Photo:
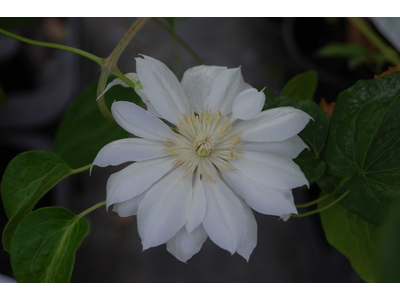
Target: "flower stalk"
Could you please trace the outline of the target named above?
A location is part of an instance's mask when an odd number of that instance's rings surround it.
[[[292,217],[303,217],[311,215],[317,213],[319,213],[331,207],[336,204],[344,198],[349,194],[349,190],[346,191],[346,192],[329,204],[321,208],[316,209],[302,214],[297,214],[299,215],[292,214]],[[317,202],[324,200],[320,198],[324,198],[326,195],[321,197],[314,201],[320,200]],[[327,196],[332,196],[332,194],[327,194],[329,195]]]
[[[116,76],[133,88],[135,88],[134,84],[119,71],[116,65],[119,58],[122,53],[126,47],[137,33],[150,18],[139,18],[131,27],[124,36],[110,55],[104,61],[102,65],[103,69],[101,73],[97,90],[97,96],[101,95],[104,90],[106,86],[108,77],[110,73]],[[112,115],[105,104],[105,100],[104,95],[97,100],[98,106],[101,112],[106,119],[113,123],[117,125]]]

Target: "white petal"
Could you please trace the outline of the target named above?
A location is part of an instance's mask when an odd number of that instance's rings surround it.
[[[139,234],[142,240],[143,250],[163,244],[173,237],[184,225],[187,221],[191,203],[190,199],[192,192],[192,178],[182,178],[187,170],[179,167],[163,178],[151,187],[142,201],[139,205],[138,213],[137,217],[138,221],[138,228]]]
[[[222,72],[216,78],[213,84],[212,89],[210,95],[210,100],[209,107],[214,114],[221,112],[222,116],[226,115],[232,112],[233,101],[239,93],[246,89],[247,85],[245,84],[242,76],[240,67],[235,69],[228,69]]]
[[[239,118],[237,119],[247,120],[251,119],[257,116],[261,111],[264,105],[265,101],[265,94],[261,91],[259,93],[257,89],[251,88],[252,89],[247,89],[238,94],[235,99],[233,103],[233,119]]]
[[[107,196],[106,201],[107,207],[113,204],[126,201],[140,194],[146,190],[155,182],[161,178],[165,174],[173,168],[172,164],[174,159],[170,157],[166,157],[164,158],[160,158],[134,163],[130,165],[118,172],[111,175],[107,182]]]
[[[308,114],[298,109],[291,107],[280,107],[264,111],[254,118],[250,120],[240,122],[233,126],[232,132],[237,132],[241,131],[240,137],[245,141],[261,142],[282,141],[292,137],[299,133],[307,124],[311,118]]]
[[[203,180],[207,202],[207,212],[203,224],[206,231],[211,240],[220,247],[228,251],[232,254],[236,251],[237,247],[242,244],[246,237],[247,229],[247,222],[242,205],[237,197],[223,181],[219,177],[215,176],[216,183],[211,182],[208,180]]]
[[[279,217],[285,222],[291,217],[291,214],[286,214]]]
[[[240,171],[246,176],[255,181],[271,187],[282,189],[293,189],[293,188],[305,185],[309,185],[307,180],[298,165],[291,160],[277,154],[247,151],[242,154],[242,158],[229,161],[234,167]]]
[[[154,107],[164,118],[172,123],[177,124],[181,118],[183,113],[189,115],[190,111],[190,107],[186,100],[185,94],[177,78],[167,66],[161,62],[148,56],[143,56],[145,59],[136,58],[137,66],[137,72],[141,83],[148,98]]]
[[[227,171],[221,170],[223,177],[234,191],[245,200],[248,205],[255,210],[263,214],[280,216],[284,214],[297,213],[297,210],[295,206],[293,196],[291,190],[285,189],[279,189],[271,187],[265,185],[250,179],[238,170],[232,171]]]
[[[188,102],[193,110],[197,113],[199,113],[201,109],[204,113],[204,111],[208,111],[209,107],[209,99],[213,83],[217,76],[222,72],[227,69],[226,67],[210,66],[197,66],[187,70],[184,74],[182,80],[181,84],[186,94]]]
[[[102,96],[112,87],[116,85],[120,85],[126,88],[130,86],[119,78],[116,78],[107,85],[104,91],[100,94],[96,100],[97,100]],[[135,92],[138,87],[141,87],[139,80],[139,79],[136,73],[126,73],[125,76],[134,83],[135,87]]]
[[[243,201],[241,201],[245,215],[246,215],[247,225],[247,232],[246,237],[243,243],[239,245],[237,249],[237,253],[241,255],[243,257],[248,261],[249,261],[250,256],[257,244],[257,223],[256,221],[253,213],[249,206]]]
[[[136,196],[131,199],[121,203],[115,203],[113,206],[113,211],[119,213],[117,214],[121,217],[128,217],[133,215],[137,215],[138,207],[140,203],[144,198],[147,192],[147,190],[141,194]]]
[[[169,155],[163,150],[167,148],[160,142],[136,138],[128,138],[114,141],[106,145],[100,150],[95,159],[92,165],[96,165],[102,167],[111,166],[109,165],[115,166],[126,162],[141,161],[165,156]]]
[[[195,254],[199,252],[203,244],[207,238],[207,234],[204,229],[203,225],[196,228],[190,233],[183,227],[179,230],[177,234],[166,243],[167,247],[167,251],[176,257],[179,261],[185,262],[191,258]]]
[[[124,101],[119,101],[113,103],[111,108],[113,116],[118,124],[124,129],[132,134],[146,139],[158,141],[166,141],[166,138],[173,138],[173,134],[171,129],[163,122],[159,119],[150,113],[133,103]]]
[[[196,179],[197,181],[193,189],[191,201],[191,206],[189,215],[188,220],[186,224],[186,228],[189,233],[199,226],[203,222],[206,212],[206,199],[203,185],[201,179]]]
[[[267,152],[279,154],[285,157],[292,159],[296,158],[304,149],[308,147],[297,134],[289,139],[277,142],[245,142],[241,145],[236,148],[239,150],[252,151]]]

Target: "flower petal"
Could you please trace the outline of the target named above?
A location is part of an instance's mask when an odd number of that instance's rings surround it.
[[[286,214],[279,217],[285,222],[291,217],[291,214]]]
[[[250,179],[238,170],[232,171],[227,171],[221,170],[223,177],[234,191],[245,200],[248,205],[255,210],[263,214],[280,216],[286,214],[297,213],[297,210],[295,206],[293,196],[291,190],[285,189],[281,189],[270,187]]]
[[[107,182],[107,196],[106,201],[107,207],[113,204],[126,201],[140,194],[146,190],[155,182],[161,178],[165,174],[173,168],[172,164],[174,159],[170,157],[164,157],[145,161],[133,163],[120,171],[111,175]]]
[[[186,226],[182,227],[174,237],[167,241],[166,246],[167,244],[167,251],[176,257],[179,261],[185,262],[191,258],[195,254],[199,252],[203,244],[207,238],[207,234],[204,229],[203,225],[200,225],[191,232],[189,233],[185,227]]]
[[[190,233],[202,223],[205,217],[206,211],[206,201],[204,189],[201,179],[196,179],[197,181],[193,189],[191,201],[191,206],[189,215],[188,220],[186,224],[186,230]]]
[[[199,113],[201,109],[204,113],[204,111],[208,111],[209,107],[209,99],[211,91],[215,78],[222,72],[227,69],[226,67],[210,66],[197,66],[187,70],[184,74],[181,83],[184,90],[186,94],[188,102],[193,110],[197,113]]]
[[[159,119],[150,113],[133,103],[125,101],[119,101],[113,103],[111,107],[112,113],[117,123],[124,129],[130,133],[135,135],[149,140],[162,141],[166,141],[166,138],[173,138],[173,133],[171,129],[163,122]]]
[[[265,101],[265,94],[261,91],[260,93],[256,88],[251,88],[243,91],[238,94],[234,100],[233,105],[233,109],[232,111],[233,115],[232,119],[237,119],[247,120],[252,119],[258,115],[261,111],[264,105]]]
[[[230,162],[233,166],[244,174],[244,175],[257,182],[272,187],[283,189],[293,189],[293,188],[309,184],[306,178],[298,165],[291,160],[277,154],[247,151],[242,154],[243,158],[231,160]]]
[[[154,107],[164,118],[172,123],[177,125],[183,114],[189,115],[190,111],[190,107],[186,100],[186,96],[177,78],[167,66],[158,60],[143,55],[144,59],[140,58],[136,58],[137,66],[137,72],[141,83],[148,98]]]
[[[308,147],[298,135],[296,135],[286,140],[275,142],[245,142],[241,145],[237,147],[237,150],[268,152],[278,154],[291,159],[296,158],[306,147],[308,150]]]
[[[121,203],[115,203],[113,206],[113,211],[119,213],[117,214],[121,217],[128,217],[133,215],[137,215],[138,207],[141,202],[144,198],[147,192],[147,190],[141,194],[136,196],[131,199]]]
[[[143,250],[160,245],[166,242],[170,239],[184,226],[187,221],[190,207],[190,199],[192,192],[192,178],[182,178],[187,170],[179,167],[163,178],[151,187],[143,200],[139,205],[138,214],[138,228],[139,234],[142,240]]]
[[[208,180],[203,180],[207,202],[207,212],[203,224],[206,231],[212,241],[220,247],[228,251],[232,254],[236,251],[237,247],[242,244],[246,237],[247,229],[247,222],[246,217],[243,211],[243,207],[238,198],[220,178],[215,176],[216,183],[211,182]]]
[[[127,162],[140,161],[147,160],[155,158],[167,156],[168,154],[164,151],[163,151],[166,147],[160,142],[136,138],[128,138],[114,141],[106,145],[100,150],[95,159],[92,165],[96,165],[100,167],[105,167],[110,165],[115,166]]]
[[[250,120],[238,122],[232,129],[232,132],[241,132],[240,137],[245,141],[261,142],[282,141],[294,136],[304,129],[311,118],[308,114],[298,109],[291,107],[280,107],[264,111],[254,118]]]
[[[242,207],[243,205],[244,214],[246,215],[247,225],[247,232],[246,237],[242,244],[239,245],[236,252],[247,260],[248,263],[250,256],[252,253],[257,244],[257,223],[255,219],[254,215],[250,207],[243,201],[241,201]]]
[[[96,100],[97,100],[102,96],[112,87],[116,85],[120,85],[126,88],[130,87],[129,85],[120,79],[118,78],[116,78],[108,84],[102,93],[98,96]],[[135,86],[135,91],[137,92],[136,90],[142,88],[138,77],[136,73],[127,73],[125,74],[124,74],[127,78],[133,82]]]
[[[215,114],[219,111],[221,112],[222,116],[226,115],[232,112],[233,101],[239,93],[246,89],[248,85],[245,84],[242,76],[240,67],[238,68],[225,70],[218,75],[215,80],[212,87],[210,95],[209,108],[211,108],[212,113]]]

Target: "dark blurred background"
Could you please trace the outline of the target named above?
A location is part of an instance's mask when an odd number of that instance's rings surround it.
[[[215,245],[208,239],[200,252],[184,264],[167,252],[164,245],[142,252],[135,217],[121,218],[111,210],[107,213],[103,207],[87,215],[91,229],[77,253],[71,282],[362,282],[343,255],[329,245],[324,236],[318,215],[283,222],[274,217],[255,213],[258,224],[258,243],[248,263],[237,254],[232,256]],[[209,64],[233,67],[241,66],[245,81],[254,86],[264,87],[278,95],[285,83],[296,74],[315,69],[320,77],[314,101],[319,102],[322,97],[329,103],[335,101],[338,93],[350,87],[359,79],[372,78],[376,70],[368,64],[362,64],[350,70],[346,58],[319,58],[314,55],[317,50],[331,41],[344,42],[360,38],[366,47],[371,47],[344,19],[320,18],[190,18],[176,25],[175,31],[185,41]],[[0,106],[0,144],[1,148],[0,171],[1,176],[9,161],[19,153],[36,149],[51,150],[58,126],[68,107],[85,88],[100,76],[100,68],[95,63],[72,53],[25,44],[0,33],[0,83],[8,101],[8,108]],[[32,39],[69,45],[103,57],[108,56],[136,18],[34,18],[26,23],[3,27],[11,21],[0,17],[0,27]],[[55,205],[65,207],[77,213],[105,199],[107,177],[122,167],[95,169],[91,177],[87,171],[64,179],[40,201],[37,207]],[[177,62],[172,50],[170,35],[154,22],[149,21],[123,53],[117,65],[123,73],[135,71],[135,57],[140,53],[155,57],[176,71]],[[0,281],[13,280],[8,252],[0,250],[0,273],[8,277],[0,277]],[[296,204],[318,197],[319,189],[315,185],[309,189],[295,189]],[[182,47],[178,44],[184,70],[197,65],[197,61]],[[7,220],[2,205],[0,211],[0,231],[4,229]]]

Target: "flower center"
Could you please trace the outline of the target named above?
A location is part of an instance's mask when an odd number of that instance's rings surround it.
[[[199,133],[194,141],[193,148],[197,153],[199,155],[204,157],[209,155],[212,151],[216,142],[209,133],[205,132],[201,132]]]
[[[236,170],[230,167],[229,160],[240,158],[235,153],[244,152],[233,148],[241,145],[241,138],[237,136],[242,132],[233,133],[229,133],[232,128],[230,125],[231,121],[226,116],[222,117],[220,112],[214,117],[210,110],[203,113],[201,110],[197,116],[192,109],[190,116],[183,114],[174,134],[178,137],[174,139],[167,138],[167,141],[163,142],[167,149],[163,149],[170,155],[175,156],[174,164],[178,161],[180,166],[187,169],[184,177],[190,177],[194,174],[199,177],[201,176],[215,182],[211,174],[213,173],[218,176],[220,176],[218,169],[222,169],[227,171]]]

